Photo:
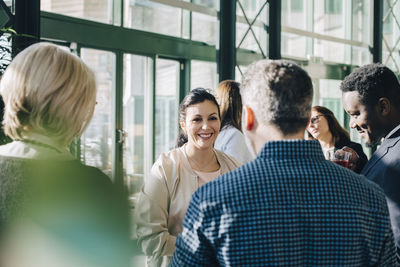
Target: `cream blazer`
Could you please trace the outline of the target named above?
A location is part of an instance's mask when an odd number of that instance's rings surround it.
[[[161,154],[151,169],[151,176],[144,180],[144,185],[138,199],[134,217],[134,230],[137,237],[139,245],[147,257],[147,265],[152,267],[155,266],[168,266],[170,260],[175,250],[175,243],[177,235],[181,233],[185,214],[192,196],[199,186],[198,177],[192,169],[185,154],[184,146]],[[231,171],[241,165],[238,161],[220,151],[214,150],[217,159],[221,168],[221,174]]]

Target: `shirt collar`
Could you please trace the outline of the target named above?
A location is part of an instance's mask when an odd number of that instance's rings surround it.
[[[73,156],[66,147],[61,146],[49,137],[38,133],[34,133],[30,132],[30,133],[24,135],[23,139],[34,141],[33,143],[21,141],[15,141],[11,143],[4,145],[0,147],[0,155],[6,156],[23,158],[40,159],[45,159],[68,160],[74,160]],[[47,148],[38,144],[33,144],[35,142],[44,144],[55,148],[58,152],[52,149]]]
[[[57,149],[61,151],[63,151],[67,150],[67,148],[62,146],[57,143],[51,138],[45,135],[38,133],[31,132],[24,134],[24,139],[32,140],[35,141],[48,145]]]
[[[278,141],[270,141],[266,143],[259,153],[257,157],[270,158],[299,158],[297,159],[306,158],[312,158],[321,160],[325,160],[325,158],[320,145],[318,141],[314,140],[282,140]]]

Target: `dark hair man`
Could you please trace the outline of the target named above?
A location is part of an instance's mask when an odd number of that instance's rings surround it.
[[[183,232],[177,239],[176,250],[171,263],[172,266],[391,266],[396,265],[395,250],[386,201],[383,191],[377,186],[356,173],[325,160],[321,147],[317,141],[304,140],[304,133],[310,117],[313,93],[311,79],[305,71],[293,63],[279,60],[261,60],[250,65],[243,79],[241,93],[244,106],[244,130],[253,148],[258,154],[255,160],[202,186],[194,193],[186,215]]]
[[[364,167],[361,173],[382,187],[386,195],[392,226],[397,247],[397,251],[398,261],[400,258],[400,198],[400,85],[394,73],[388,68],[381,64],[369,64],[357,69],[343,80],[341,85],[343,106],[346,111],[350,116],[350,127],[356,129],[365,141],[367,145],[371,146],[376,144],[384,138],[383,142]]]

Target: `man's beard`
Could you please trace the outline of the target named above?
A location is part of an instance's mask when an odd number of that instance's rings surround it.
[[[372,148],[381,143],[381,139],[383,138],[378,138],[369,134],[368,134],[367,129],[363,129],[359,126],[357,124],[356,129],[361,135],[361,132],[366,132],[367,136],[368,135],[369,141],[364,143],[366,144],[365,145],[370,148]],[[361,139],[363,139],[362,137]]]
[[[370,141],[369,142],[365,142],[366,147],[371,148],[372,148],[381,144],[382,139],[370,139]]]

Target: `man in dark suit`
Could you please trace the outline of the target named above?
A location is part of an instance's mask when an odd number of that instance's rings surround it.
[[[362,170],[362,174],[379,185],[385,192],[390,214],[392,227],[396,243],[398,260],[400,259],[400,85],[394,73],[388,68],[381,64],[369,64],[357,69],[344,79],[341,85],[343,106],[346,111],[350,116],[349,126],[357,130],[368,146],[373,146],[377,144],[384,138],[382,143]]]

